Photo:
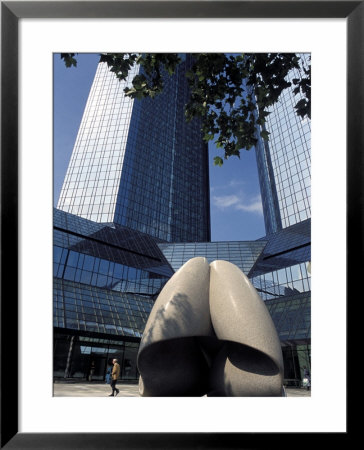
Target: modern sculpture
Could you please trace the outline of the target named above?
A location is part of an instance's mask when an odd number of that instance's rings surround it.
[[[271,317],[263,301],[244,273],[236,266],[226,261],[218,260],[209,264],[206,258],[196,257],[184,264],[167,283],[159,295],[151,312],[144,331],[138,354],[137,363],[140,374],[139,391],[142,396],[283,396],[283,360],[279,339]]]

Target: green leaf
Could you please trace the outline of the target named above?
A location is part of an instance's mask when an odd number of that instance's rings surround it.
[[[77,67],[77,61],[74,57],[75,54],[73,53],[61,53],[61,59],[63,59],[66,67],[68,68],[73,67],[71,66]]]
[[[133,98],[134,98],[137,92],[135,88],[125,88],[124,90],[125,96],[129,96]]]
[[[265,141],[269,140],[269,135],[270,133],[266,130],[264,130],[260,132],[261,137],[265,140],[267,140]]]
[[[214,138],[214,134],[206,133],[203,138],[205,141],[209,141],[213,139]]]
[[[214,156],[214,165],[220,166],[220,168],[223,164],[223,159],[220,157],[216,156],[215,158]]]
[[[186,71],[186,72],[185,74],[186,78],[193,80],[194,78],[194,73],[191,71]]]
[[[195,117],[202,118],[202,135],[205,141],[214,140],[216,147],[223,149],[224,156],[214,158],[214,165],[222,166],[224,157],[239,156],[240,149],[250,149],[256,145],[259,132],[262,139],[269,141],[269,132],[262,128],[269,113],[266,109],[278,101],[283,89],[291,88],[295,95],[300,91],[306,98],[295,106],[296,114],[301,117],[310,116],[310,67],[305,71],[307,78],[294,78],[291,83],[286,80],[287,75],[292,68],[298,68],[300,59],[291,53],[242,54],[234,57],[219,53],[194,53],[194,63],[185,74],[191,92],[185,106],[185,121],[190,121]],[[154,54],[118,53],[107,53],[100,56],[120,80],[125,78],[136,61],[144,68],[144,77],[139,74],[133,79],[133,88],[125,91],[130,98],[154,97],[163,91],[163,69],[170,76],[181,61],[177,54],[161,53]],[[63,54],[69,57],[68,62],[69,66],[74,65],[73,54]],[[256,90],[254,102],[250,90]],[[246,95],[242,94],[246,88]],[[257,119],[254,111],[258,113]],[[216,142],[214,136],[218,136]]]

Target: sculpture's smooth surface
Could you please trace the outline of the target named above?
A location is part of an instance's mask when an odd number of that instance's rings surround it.
[[[154,396],[203,395],[208,371],[207,363],[195,338],[199,336],[214,336],[209,313],[209,264],[205,258],[193,258],[174,274],[164,287],[156,301],[146,324],[138,354],[138,369],[141,375],[140,390],[141,395]]]
[[[190,260],[175,273],[165,286],[157,299],[147,322],[140,345],[137,362],[140,375],[139,391],[142,396],[252,396],[282,396],[283,362],[280,344],[273,322],[265,305],[248,279],[238,267],[226,261],[215,261],[209,265],[206,258],[198,257]]]
[[[244,273],[236,266],[226,261],[214,261],[210,266],[210,313],[213,327],[218,339],[227,343],[217,357],[211,371],[211,381],[215,395],[252,396],[282,396],[283,372],[283,361],[280,342],[274,325],[268,310],[257,292]]]

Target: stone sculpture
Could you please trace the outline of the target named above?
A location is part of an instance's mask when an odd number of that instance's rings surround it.
[[[151,312],[145,328],[138,353],[137,362],[140,374],[139,391],[142,396],[283,396],[283,360],[279,339],[271,317],[263,301],[244,273],[236,266],[227,261],[217,260],[209,264],[206,258],[196,257],[184,264],[167,283],[158,297]]]

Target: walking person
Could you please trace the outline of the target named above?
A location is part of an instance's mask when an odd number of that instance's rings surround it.
[[[113,367],[111,375],[112,380],[111,383],[112,393],[108,396],[117,396],[119,392],[119,389],[116,388],[116,384],[119,376],[120,374],[120,366],[117,359],[113,359],[112,364],[113,362]]]

